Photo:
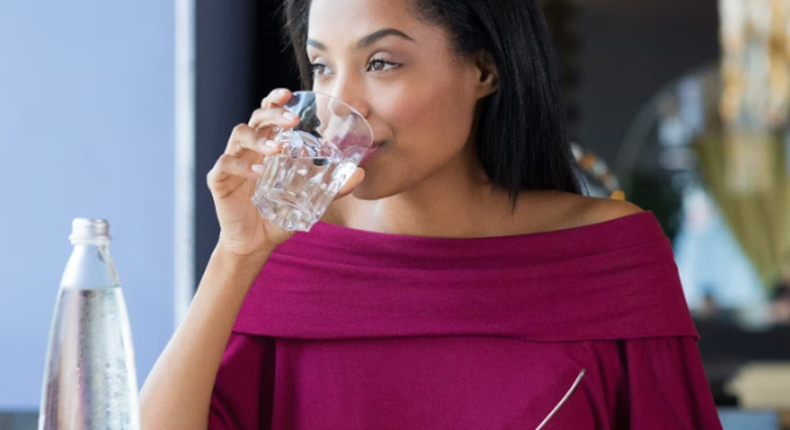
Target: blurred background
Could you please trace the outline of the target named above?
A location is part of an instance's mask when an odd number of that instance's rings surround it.
[[[246,121],[261,99],[274,87],[298,88],[298,80],[279,36],[278,1],[140,0],[56,2],[52,0],[0,1],[0,150],[5,161],[0,183],[6,184],[0,222],[0,280],[0,430],[35,429],[49,328],[61,274],[72,248],[67,239],[73,217],[107,218],[111,224],[112,252],[121,277],[131,320],[139,379],[142,383],[188,304],[219,234],[204,177],[222,151],[233,125]],[[790,203],[788,194],[790,81],[790,0],[541,0],[563,68],[563,87],[574,150],[592,195],[630,200],[655,214],[672,242],[688,303],[702,337],[699,344],[707,374],[726,429],[790,429]]]

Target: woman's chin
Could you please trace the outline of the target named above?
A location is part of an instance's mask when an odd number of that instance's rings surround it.
[[[355,198],[361,200],[377,200],[395,195],[401,191],[393,187],[391,181],[388,185],[387,181],[383,181],[377,180],[376,176],[372,175],[365,177],[354,189],[351,195]]]
[[[355,198],[361,200],[377,200],[383,197],[382,196],[381,193],[376,190],[372,187],[366,185],[364,179],[360,184],[355,187],[351,195]]]

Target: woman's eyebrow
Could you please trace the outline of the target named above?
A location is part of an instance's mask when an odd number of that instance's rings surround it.
[[[377,41],[389,36],[396,36],[415,43],[415,40],[403,32],[393,28],[387,28],[376,31],[360,39],[356,44],[354,48],[357,50],[366,48]],[[308,39],[306,44],[327,53],[328,49],[323,43],[313,39]]]
[[[328,48],[323,44],[313,39],[308,39],[307,41],[307,45],[312,46],[317,49],[323,51],[328,51]]]
[[[368,35],[359,40],[355,46],[355,49],[359,50],[367,47],[379,40],[389,36],[394,36],[399,37],[412,42],[415,42],[415,40],[403,32],[393,28],[387,28],[385,29],[379,30]]]

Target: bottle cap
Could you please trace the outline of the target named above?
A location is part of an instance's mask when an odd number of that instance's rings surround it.
[[[109,224],[106,220],[100,219],[76,218],[72,224],[72,233],[69,237],[72,244],[80,244],[90,243],[100,245],[106,245],[110,243],[111,239],[109,235]]]

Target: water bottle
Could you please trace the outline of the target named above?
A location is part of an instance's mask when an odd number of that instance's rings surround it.
[[[75,219],[70,237],[73,249],[62,278],[52,323],[46,361],[38,430],[140,430],[139,401],[131,335],[125,303],[117,274],[109,253],[110,240],[108,223],[104,220],[88,219]]]

